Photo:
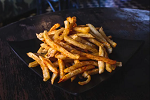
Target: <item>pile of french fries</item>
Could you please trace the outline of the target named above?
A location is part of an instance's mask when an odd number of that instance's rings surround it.
[[[72,83],[72,81],[78,77],[87,79],[84,81],[79,81],[78,84],[80,85],[84,85],[90,82],[91,78],[91,75],[98,74],[102,74],[105,70],[111,73],[114,69],[115,71],[116,66],[122,66],[122,62],[118,62],[108,58],[109,54],[112,53],[113,48],[115,48],[117,44],[112,40],[111,41],[111,36],[107,36],[104,32],[102,27],[98,28],[95,27],[91,24],[81,25],[77,25],[76,21],[76,17],[67,17],[65,21],[64,22],[65,27],[60,27],[60,26],[59,22],[52,26],[50,30],[48,31],[45,30],[43,33],[36,34],[37,38],[42,41],[44,42],[40,44],[40,46],[39,50],[35,53],[29,52],[26,54],[35,61],[29,63],[29,67],[35,67],[39,65],[41,67],[43,75],[43,81],[46,81],[50,79],[50,72],[52,75],[51,79],[51,83],[52,85],[57,77],[59,78],[58,84],[59,83],[60,83],[70,79]],[[97,36],[98,40],[94,37]]]

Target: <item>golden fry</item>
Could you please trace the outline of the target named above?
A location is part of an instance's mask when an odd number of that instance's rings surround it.
[[[104,69],[105,65],[103,61],[98,61],[99,74],[103,73],[105,68]],[[99,56],[104,56],[104,52],[102,47],[100,45],[99,47]]]
[[[90,82],[91,78],[91,77],[87,72],[86,70],[82,75],[84,78],[87,78],[87,80],[80,82],[79,80],[78,84],[80,85],[84,85]]]
[[[105,57],[92,55],[92,54],[85,53],[80,51],[74,50],[70,51],[74,53],[75,53],[87,58],[94,60],[106,62],[110,64],[116,64],[116,61],[114,60],[109,59]]]
[[[90,75],[98,74],[99,73],[99,69],[98,68],[94,68],[96,69],[89,70],[86,72]]]
[[[77,35],[78,36],[86,38],[96,38],[93,36],[89,33],[76,33]]]
[[[73,31],[84,33],[88,33],[90,30],[90,28],[88,27],[73,27]]]
[[[59,27],[61,26],[59,25],[61,24],[57,23],[53,25],[49,31],[50,32],[55,30]]]
[[[60,78],[60,79],[65,75],[64,71],[65,67],[65,65],[62,59],[58,59],[59,68]]]
[[[58,83],[65,81],[71,78],[72,77],[84,72],[85,71],[95,68],[93,65],[89,65],[82,67],[75,70],[71,72],[70,72],[60,79]]]
[[[83,62],[76,63],[73,65],[65,69],[64,72],[67,73],[72,71],[83,66],[87,65],[91,65],[98,66],[98,63],[95,61],[81,61]]]
[[[32,61],[34,62],[30,62],[28,66],[29,67],[35,67],[39,65],[37,61]]]
[[[51,84],[53,84],[55,80],[58,76],[58,73],[53,73],[51,79]]]

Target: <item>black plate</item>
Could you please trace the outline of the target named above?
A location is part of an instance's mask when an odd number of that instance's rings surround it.
[[[89,83],[83,86],[78,85],[77,82],[78,81],[70,82],[70,80],[63,82],[58,84],[58,79],[55,81],[53,85],[64,90],[65,91],[75,95],[79,93],[81,93],[90,89],[96,86],[110,78],[115,73],[119,70],[122,69],[118,67],[111,73],[109,73],[105,71],[103,74],[99,75],[94,75]],[[113,40],[117,43],[117,47],[113,49],[113,53],[110,56],[111,59],[123,62],[123,66],[121,67],[126,67],[124,66],[131,57],[136,52],[143,42],[139,40],[128,40],[116,38],[113,38]],[[25,54],[28,52],[36,52],[40,46],[41,41],[40,41],[37,39],[30,39],[32,40],[18,41],[10,41],[8,42],[12,49],[23,62],[28,66],[28,64],[29,62],[34,61]],[[31,69],[40,76],[42,77],[42,72],[39,66],[38,67],[32,68]],[[50,83],[50,80],[49,81]]]

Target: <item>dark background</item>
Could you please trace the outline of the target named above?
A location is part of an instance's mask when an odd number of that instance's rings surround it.
[[[43,13],[49,12],[53,12],[51,8],[47,2],[47,0],[1,0],[0,3],[0,27],[4,26],[13,22],[16,21],[32,16]],[[149,4],[149,0],[68,0],[60,0],[62,10],[67,9],[76,9],[77,1],[78,1],[78,8],[82,8],[89,7],[87,8],[100,7],[109,7],[126,8],[131,8],[149,10],[150,8]],[[50,0],[51,3],[55,10],[56,11],[60,10],[59,9],[58,6],[59,8],[58,0]],[[70,4],[68,8],[68,5],[68,1],[70,1]],[[44,8],[44,11],[39,11],[42,10],[43,10]],[[44,6],[43,8],[41,7]],[[38,3],[39,1],[39,5]]]

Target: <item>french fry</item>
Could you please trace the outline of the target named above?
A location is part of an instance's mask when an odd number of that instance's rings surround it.
[[[71,31],[73,27],[77,26],[76,23],[76,17],[72,17],[71,19],[71,17],[67,17],[67,20],[70,24],[70,29]]]
[[[65,22],[64,20],[65,28],[62,34],[59,38],[59,40],[63,40],[64,36],[69,34],[70,28],[69,22],[66,20]]]
[[[44,41],[43,33],[38,34],[36,33],[37,38],[42,41]]]
[[[98,46],[102,46],[103,48],[104,45],[95,39],[91,38],[87,40],[89,40],[89,41]]]
[[[35,67],[39,65],[37,61],[32,61],[34,62],[30,62],[28,66],[29,67]]]
[[[78,63],[77,63],[65,69],[64,70],[65,73],[71,72],[72,71],[83,66],[87,65],[91,65],[98,66],[98,63],[95,61],[83,61]]]
[[[38,53],[40,53],[38,54],[42,53],[42,50],[45,48],[41,47],[40,47],[37,52]]]
[[[99,74],[103,73],[105,68],[104,69],[105,65],[103,61],[98,61]],[[102,47],[100,45],[99,47],[99,56],[104,56],[104,52]]]
[[[84,85],[90,82],[91,78],[90,74],[89,76],[88,73],[86,71],[81,75],[85,78],[87,78],[87,80],[80,82],[79,80],[78,84],[80,85]]]
[[[88,33],[90,30],[90,28],[88,27],[73,27],[73,31],[84,33]]]
[[[58,53],[55,55],[55,58],[60,59],[66,59],[67,57],[65,55]]]
[[[50,32],[55,30],[59,27],[61,26],[59,25],[61,24],[57,23],[53,25],[49,31]]]
[[[112,72],[112,68],[111,64],[106,63],[106,70],[111,73]]]
[[[58,83],[65,81],[71,78],[72,77],[84,72],[85,71],[95,68],[93,65],[88,65],[83,67],[82,67],[75,70],[67,74],[60,79]]]
[[[98,74],[99,73],[99,69],[98,68],[94,68],[96,69],[89,70],[86,72],[90,75]]]
[[[94,60],[106,62],[110,64],[116,64],[116,61],[114,60],[109,59],[105,57],[92,55],[92,54],[85,53],[80,51],[74,50],[70,51],[74,53],[75,53],[87,58]],[[80,59],[80,58],[79,57],[79,59]]]
[[[65,75],[64,71],[65,67],[65,65],[62,59],[58,59],[59,68],[60,78],[60,79]]]
[[[58,76],[58,73],[53,73],[51,79],[51,84],[53,84],[55,80]]]
[[[67,50],[55,43],[53,43],[55,42],[51,40],[48,35],[46,31],[44,31],[44,35],[43,35],[45,40],[47,44],[51,46],[53,48],[67,56],[73,59],[78,59],[79,57],[79,55],[76,55],[69,52]]]
[[[30,52],[26,54],[28,55],[28,56],[33,59],[39,63],[43,73],[43,81],[47,81],[50,77],[50,74],[48,69],[38,56],[37,57],[34,53]]]
[[[78,36],[86,38],[96,38],[93,36],[89,33],[76,33]]]

